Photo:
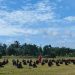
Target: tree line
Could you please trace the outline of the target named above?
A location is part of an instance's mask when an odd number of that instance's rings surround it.
[[[34,44],[30,44],[24,43],[25,44],[20,44],[19,41],[15,41],[15,42],[9,45],[5,44],[0,44],[0,55],[4,56],[8,55],[9,56],[13,55],[16,56],[21,56],[19,55],[24,56],[38,56],[40,54],[45,57],[52,57],[50,58],[54,57],[53,58],[57,56],[71,56],[69,57],[73,56],[74,58],[75,54],[75,49],[68,48],[64,47],[58,48],[60,47],[53,47],[50,45],[46,45],[42,47],[40,46],[38,46]]]

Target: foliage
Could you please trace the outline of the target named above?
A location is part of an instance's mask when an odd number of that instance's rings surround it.
[[[21,45],[19,42],[20,41],[15,41],[15,42],[9,45],[9,46],[5,44],[0,44],[0,55],[4,55],[3,56],[7,55],[11,55],[20,56],[18,55],[25,56],[39,56],[37,55],[41,54],[45,57],[49,57],[53,58],[57,56],[71,56],[71,57],[75,56],[75,49],[68,48],[64,47],[61,48],[57,47],[53,47],[50,45],[46,45],[42,47],[40,46],[38,46],[34,44],[29,44],[25,43]]]

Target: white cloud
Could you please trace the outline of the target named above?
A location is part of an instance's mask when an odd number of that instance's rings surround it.
[[[33,5],[35,9],[30,10],[29,7],[25,7],[27,8],[23,7],[21,10],[9,11],[11,12],[7,11],[0,10],[0,36],[22,36],[22,35],[26,37],[27,36],[34,36],[34,35],[38,37],[38,35],[42,37],[44,36],[53,38],[57,38],[56,37],[65,39],[75,37],[75,33],[74,33],[75,31],[71,28],[65,28],[64,23],[63,23],[65,19],[65,22],[69,21],[70,22],[75,21],[75,17],[73,16],[66,17],[65,16],[64,20],[63,20],[60,19],[60,20],[56,19],[56,16],[53,10],[54,9],[50,4],[48,1],[44,1],[43,3],[42,1],[40,2],[35,5]],[[25,25],[31,24],[32,23],[34,28],[35,24],[35,22],[37,23],[41,21],[44,22],[49,22],[47,23],[52,25],[51,26],[54,24],[55,25],[58,27],[53,26],[55,27],[53,29],[53,27],[42,28],[42,27],[40,28],[35,28],[35,29],[31,27],[32,28],[25,28]],[[9,39],[8,42],[9,42],[13,40]],[[61,24],[62,25],[64,26],[63,28],[62,28]],[[31,4],[30,7],[31,7],[33,8]],[[61,23],[58,22],[61,20],[61,22]],[[53,22],[53,24],[51,22],[52,20]],[[28,37],[28,41],[30,41],[29,39]],[[39,26],[40,27],[40,24],[38,24]]]
[[[18,22],[22,24],[27,23],[35,22],[40,21],[45,21],[50,20],[54,18],[54,16],[52,12],[48,12],[44,13],[36,11],[29,11],[17,10],[19,11],[8,12],[4,12],[0,13],[4,20],[5,20],[11,23],[14,22]]]
[[[55,28],[44,28],[46,29],[41,29],[40,33],[41,32],[42,32],[43,36],[48,37],[55,37],[59,35],[58,29],[59,31],[58,27],[57,29]]]
[[[39,30],[41,31],[41,33],[43,32],[39,29],[36,30],[37,29],[30,28],[32,29],[28,28],[30,29],[26,28],[25,29],[25,25],[27,25],[33,23],[35,25],[34,23],[36,22],[43,21],[47,21],[51,20],[55,18],[55,15],[53,11],[53,8],[50,4],[49,6],[49,2],[47,1],[41,1],[35,5],[34,6],[35,9],[33,10],[29,10],[29,8],[25,9],[18,10],[12,11],[5,11],[0,9],[0,35],[10,36],[23,35],[21,34],[26,35],[34,35],[39,34]],[[55,33],[54,34],[55,36]]]
[[[39,31],[38,29],[26,28],[22,28],[19,26],[17,26],[9,25],[9,23],[1,19],[0,20],[0,36],[19,36],[23,35],[24,36],[36,35],[40,32]]]
[[[67,21],[72,22],[74,21],[75,23],[75,16],[70,16],[63,18]]]
[[[53,8],[50,4],[49,6],[49,1],[41,1],[33,5],[33,7],[32,6],[31,4],[32,9],[33,8],[36,8],[32,10],[28,9],[30,8],[27,6],[29,8],[26,9],[23,8],[27,8],[26,7],[22,7],[23,9],[19,10],[17,10],[10,12],[0,10],[0,17],[1,15],[3,19],[11,23],[16,22],[22,24],[28,23],[41,21],[45,21],[49,20],[54,19],[55,15],[53,9]]]

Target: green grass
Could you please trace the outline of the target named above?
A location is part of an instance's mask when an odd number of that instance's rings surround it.
[[[48,67],[48,65],[47,64],[43,66],[40,65],[36,68],[29,68],[29,66],[27,65],[25,66],[23,65],[24,68],[22,69],[18,69],[14,66],[13,66],[11,61],[13,60],[9,59],[9,64],[5,65],[5,67],[4,68],[0,68],[0,75],[75,75],[75,65],[71,64],[67,66],[63,64],[63,65],[57,67],[56,65],[52,66],[53,67]],[[21,61],[21,58],[20,59]]]

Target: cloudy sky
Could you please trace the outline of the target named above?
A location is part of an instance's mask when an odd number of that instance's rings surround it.
[[[20,41],[21,43],[28,42],[26,43],[31,43],[39,45],[43,45],[50,44],[53,46],[57,46],[61,47],[63,46],[73,48],[75,48],[75,0],[0,0],[0,42],[4,43],[4,42],[9,44],[10,43],[16,40]]]

